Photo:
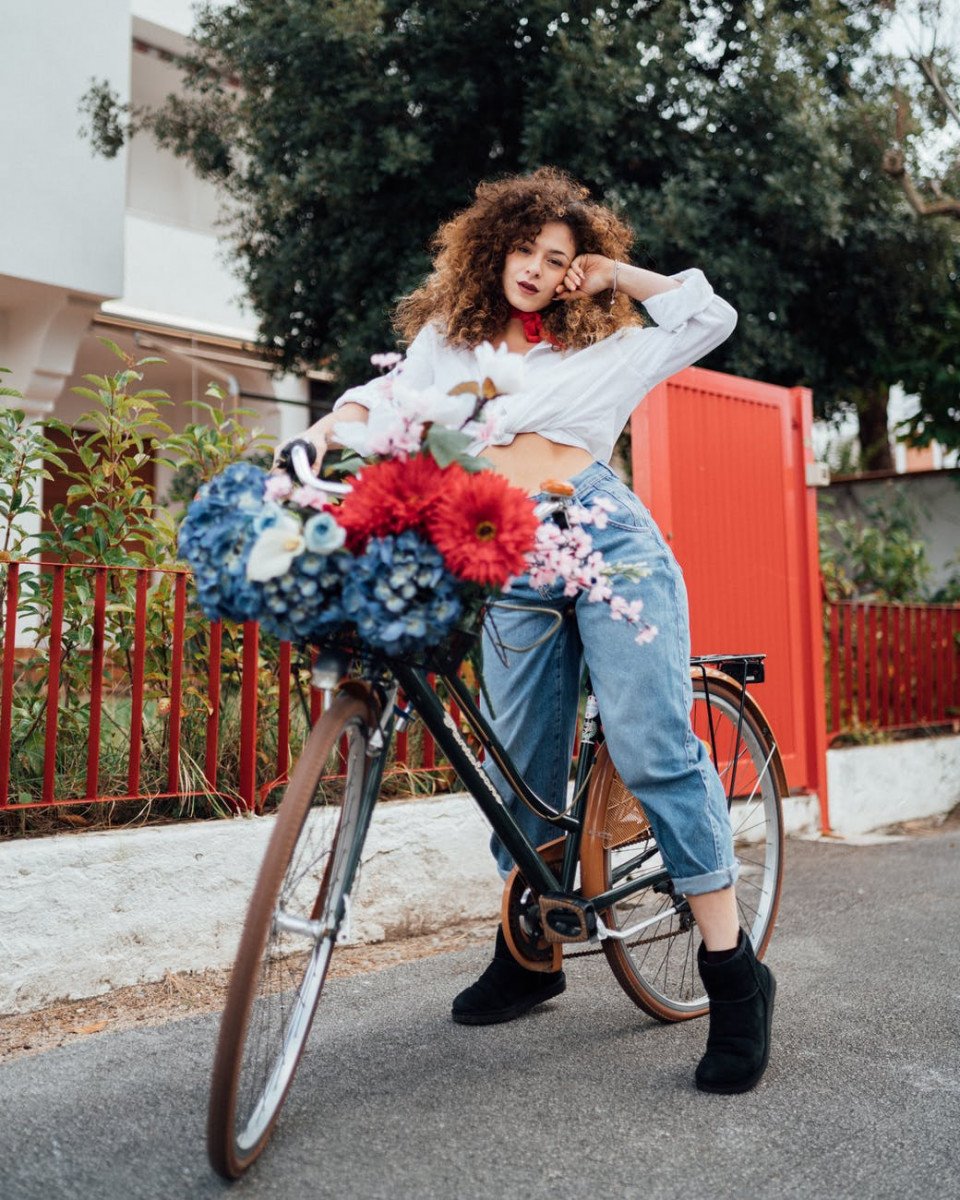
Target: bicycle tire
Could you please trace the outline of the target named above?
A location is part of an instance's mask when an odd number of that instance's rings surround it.
[[[376,727],[376,707],[367,696],[341,693],[310,732],[284,795],[248,909],[229,986],[214,1062],[207,1123],[208,1156],[215,1171],[226,1179],[237,1179],[257,1159],[269,1140],[302,1055],[343,918],[362,841],[366,834],[361,801],[369,761],[367,751],[371,730]],[[321,782],[341,755],[345,764],[341,802],[327,803]],[[320,923],[308,930],[306,921]]]
[[[737,726],[741,689],[736,682],[711,672],[707,683],[713,714],[718,771],[727,788],[737,856],[742,864],[736,894],[741,923],[749,935],[759,958],[765,953],[776,919],[782,882],[784,842],[782,799],[785,783],[779,753],[757,706],[747,697],[738,740]],[[696,968],[699,933],[690,913],[668,916],[628,940],[604,939],[602,948],[621,987],[640,1008],[661,1022],[675,1022],[704,1015],[710,1007]],[[663,865],[639,802],[627,791],[602,747],[594,771],[581,850],[581,874],[585,896],[595,896],[610,888],[628,862],[649,850],[650,858],[634,871],[638,879],[662,870]],[[600,914],[609,927],[620,931],[673,908],[673,896],[647,887]],[[698,736],[711,748],[704,684],[699,674],[694,679],[693,727]],[[737,794],[731,799],[730,782]]]

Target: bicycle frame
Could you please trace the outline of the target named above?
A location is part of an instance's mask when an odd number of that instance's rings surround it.
[[[595,714],[588,714],[581,742],[574,785],[574,800],[567,813],[558,815],[535,794],[517,772],[508,755],[477,706],[470,691],[456,675],[441,676],[485,754],[489,754],[524,801],[568,834],[559,879],[517,824],[452,717],[443,707],[423,670],[395,664],[394,675],[408,699],[513,858],[525,879],[538,893],[577,895],[574,887],[587,795],[587,783],[597,750]],[[601,910],[633,893],[669,879],[664,869],[593,897],[594,907]]]
[[[550,866],[520,828],[450,713],[442,704],[425,669],[393,661],[389,669],[406,700],[419,716],[528,882],[538,893],[578,897],[575,885],[590,775],[602,737],[595,708],[585,711],[574,782],[573,801],[565,813],[556,813],[526,784],[480,710],[469,688],[454,672],[439,675],[485,755],[490,756],[525,803],[567,834],[559,874]],[[690,665],[699,669],[704,683],[713,760],[717,756],[706,667],[716,667],[741,687],[737,737],[742,724],[747,682],[763,680],[763,655],[716,655],[693,658]],[[652,870],[617,886],[616,879],[629,877],[656,853],[656,848],[644,850],[616,870],[612,888],[590,899],[598,913],[648,887],[670,888],[666,869]],[[361,821],[366,828],[378,797],[388,751],[400,710],[391,702],[380,724],[380,743],[372,746],[371,768],[365,782]],[[727,800],[734,795],[735,763]],[[687,905],[679,896],[674,905],[679,912]],[[349,864],[351,876],[358,863]]]

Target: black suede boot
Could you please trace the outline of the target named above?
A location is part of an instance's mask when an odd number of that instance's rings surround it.
[[[696,1086],[703,1092],[730,1094],[748,1091],[758,1083],[767,1066],[776,983],[772,973],[766,965],[756,959],[750,940],[741,929],[737,948],[723,962],[707,962],[702,944],[698,953],[698,968],[710,1000],[709,1029],[706,1052],[696,1070]]]
[[[509,951],[501,927],[498,927],[494,958],[476,982],[455,997],[452,1007],[452,1018],[457,1023],[475,1025],[498,1023],[513,1020],[538,1005],[562,993],[566,985],[564,971],[543,973],[529,970],[519,964]]]

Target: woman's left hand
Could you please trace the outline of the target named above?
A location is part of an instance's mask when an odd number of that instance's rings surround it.
[[[583,254],[577,256],[571,263],[562,282],[556,287],[556,298],[562,300],[568,300],[592,296],[612,287],[614,263],[612,259],[596,254]]]

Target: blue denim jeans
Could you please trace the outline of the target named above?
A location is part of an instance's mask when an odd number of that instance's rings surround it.
[[[596,462],[573,478],[577,500],[586,506],[599,497],[615,506],[606,529],[589,531],[607,563],[643,561],[653,573],[637,582],[614,579],[614,591],[628,600],[643,599],[643,615],[659,632],[646,646],[635,643],[636,630],[625,621],[613,621],[606,603],[563,597],[561,587],[543,592],[532,589],[526,576],[514,582],[505,600],[526,606],[522,612],[494,607],[484,633],[484,676],[494,712],[484,703],[484,711],[524,778],[550,807],[559,811],[566,802],[583,658],[588,666],[611,758],[626,785],[641,801],[667,869],[678,892],[699,895],[732,885],[738,874],[724,789],[703,743],[693,733],[690,720],[692,696],[687,595],[680,567],[645,507],[608,467]],[[526,835],[538,846],[561,832],[521,803],[493,763],[484,767]],[[567,613],[557,633],[530,651],[496,650],[492,638],[511,647],[529,647],[549,629],[552,618],[545,606]],[[491,846],[502,876],[512,870],[513,860],[494,835]]]

